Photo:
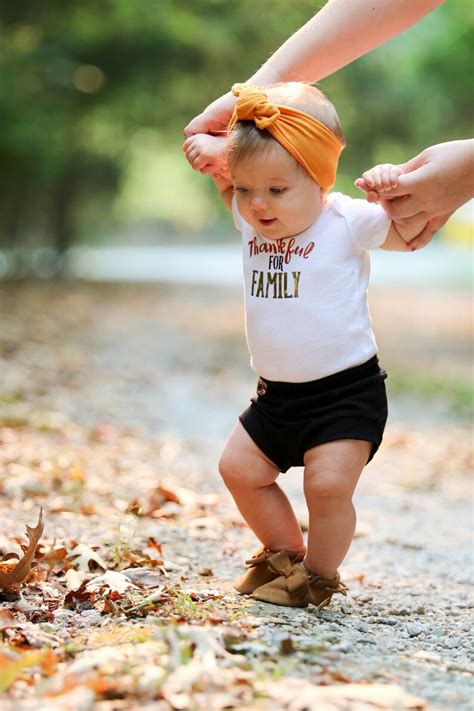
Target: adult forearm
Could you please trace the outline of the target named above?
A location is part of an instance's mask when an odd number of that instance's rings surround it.
[[[271,57],[250,79],[256,85],[265,86],[275,82],[296,80],[314,82],[322,79],[387,41],[412,25],[445,1],[443,0],[328,0],[325,6],[310,20],[285,42]]]

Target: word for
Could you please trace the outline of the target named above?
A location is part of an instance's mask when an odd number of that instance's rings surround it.
[[[275,299],[288,298],[298,298],[299,281],[301,272],[291,272],[291,276],[288,272],[264,272],[253,269],[252,274],[251,295],[260,298],[271,298]]]
[[[283,255],[285,264],[288,264],[291,260],[292,256],[301,257],[307,259],[315,246],[315,242],[310,242],[304,246],[295,246],[296,241],[294,237],[287,239],[279,239],[270,243],[266,242],[258,244],[256,236],[248,242],[249,250],[249,256],[251,257],[255,255],[264,253],[279,254]]]

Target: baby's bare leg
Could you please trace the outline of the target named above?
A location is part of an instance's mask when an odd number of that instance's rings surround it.
[[[304,490],[309,512],[309,525],[307,554],[304,562],[308,569],[327,578],[333,578],[339,566],[347,554],[355,532],[356,516],[352,498],[357,482],[370,454],[371,446],[369,442],[358,440],[339,440],[318,446],[305,453]]]
[[[219,463],[219,469],[225,484],[232,495],[240,512],[263,546],[272,550],[304,551],[305,548],[300,527],[286,495],[276,482],[279,472],[278,468],[263,454],[240,423],[239,421],[230,436]]]

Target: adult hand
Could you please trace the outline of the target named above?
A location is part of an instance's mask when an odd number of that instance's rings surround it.
[[[427,245],[436,233],[441,229],[451,216],[454,213],[449,213],[449,214],[436,217],[429,220],[424,229],[419,235],[408,243],[411,251],[415,251]]]
[[[398,176],[398,186],[376,191],[362,179],[358,179],[355,184],[366,193],[368,202],[375,202],[384,197],[384,208],[393,220],[410,225],[426,223],[424,231],[410,243],[411,247],[417,249],[428,243],[436,231],[443,226],[455,210],[470,199],[474,194],[474,141],[471,139],[448,142],[431,146],[400,167],[404,173]]]
[[[208,133],[216,135],[226,132],[228,124],[231,118],[236,101],[236,97],[230,91],[214,101],[200,114],[196,117],[185,127],[184,132],[185,136],[187,137],[200,133]]]
[[[358,179],[355,184],[367,193],[368,202],[378,201],[380,197],[388,198],[387,210],[392,218],[410,220],[416,216],[421,220],[428,221],[441,216],[449,216],[459,207],[474,196],[474,139],[447,142],[432,146],[401,166],[403,173],[398,176],[398,186],[378,191],[370,190],[370,186],[364,186],[364,180]]]

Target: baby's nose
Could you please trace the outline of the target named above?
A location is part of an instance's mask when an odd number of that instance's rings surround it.
[[[267,207],[266,202],[262,197],[253,195],[251,201],[251,208],[256,211],[260,212],[266,210]]]

